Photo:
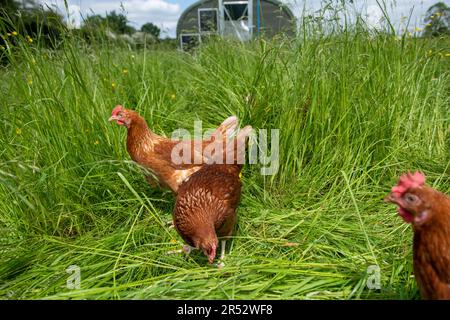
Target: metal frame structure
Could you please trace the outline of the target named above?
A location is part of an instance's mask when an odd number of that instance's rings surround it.
[[[199,37],[199,43],[202,42],[201,35],[208,35],[216,32],[208,31],[201,31],[200,14],[203,10],[214,10],[218,12],[217,29],[217,34],[224,37],[228,36],[236,38],[241,41],[251,40],[254,36],[258,37],[262,35],[263,27],[271,27],[263,25],[268,22],[263,20],[263,11],[262,0],[215,0],[210,2],[209,0],[198,0],[182,12],[177,24],[177,36],[180,42],[180,47],[182,47],[182,36],[194,36]],[[246,4],[247,8],[247,15],[246,19],[236,20],[225,20],[226,9],[224,5],[232,5],[234,4]],[[290,21],[295,24],[295,17],[289,7],[278,0],[265,0],[263,1],[279,7],[284,11]],[[194,14],[197,20],[194,25],[190,25],[190,27],[183,30],[183,26],[187,15],[190,15],[190,19],[194,20],[193,16]],[[231,16],[235,16],[238,12],[242,13],[242,10],[236,10],[234,13],[230,8]],[[269,10],[273,11],[273,7]]]
[[[253,32],[253,0],[240,0],[236,1],[228,0],[218,0],[219,5],[220,27],[220,34],[224,36],[225,28],[225,13],[230,17],[225,7],[227,5],[236,5],[247,4],[247,18],[248,16],[247,22],[249,38],[252,38]],[[242,41],[245,40],[242,36],[239,30],[239,26],[236,21],[237,20],[229,20],[233,27],[236,35],[238,39]]]
[[[218,8],[199,8],[198,11],[198,29],[200,34],[204,34],[213,33],[215,32],[207,31],[202,31],[201,28],[201,17],[200,12],[205,11],[215,11],[216,13],[216,32],[220,33],[220,21],[219,12]]]
[[[201,42],[201,37],[200,33],[183,33],[181,34],[180,35],[180,49],[183,50],[184,50],[183,45],[183,36],[197,36],[200,44],[202,41]]]

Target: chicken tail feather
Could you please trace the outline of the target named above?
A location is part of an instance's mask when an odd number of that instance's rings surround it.
[[[226,148],[227,155],[231,153],[231,154],[235,154],[235,155],[234,159],[236,164],[240,164],[240,165],[245,163],[245,146],[247,138],[249,138],[252,132],[252,126],[248,125],[241,129],[240,129],[235,138],[227,143],[227,150]],[[227,156],[227,159],[230,159],[232,157]]]
[[[222,136],[222,138],[224,138],[231,134],[236,128],[238,124],[238,120],[236,116],[230,116],[230,117],[224,120],[220,126],[216,129],[212,135],[214,138]]]

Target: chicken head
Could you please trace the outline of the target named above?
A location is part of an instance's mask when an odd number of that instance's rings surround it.
[[[129,127],[131,123],[131,119],[128,114],[128,110],[123,107],[124,106],[118,105],[112,110],[112,112],[111,116],[108,121],[114,121],[119,125],[124,125],[127,127]]]
[[[415,225],[420,225],[428,219],[430,214],[429,209],[426,203],[428,203],[427,194],[424,189],[425,177],[422,173],[418,172],[412,173],[409,172],[401,176],[396,186],[392,187],[391,192],[385,199],[386,202],[390,202],[398,205],[398,214],[402,217],[405,222],[414,224]]]

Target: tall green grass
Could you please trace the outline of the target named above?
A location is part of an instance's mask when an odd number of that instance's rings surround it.
[[[412,272],[412,230],[396,216],[395,209],[381,201],[401,172],[418,169],[425,172],[429,184],[444,192],[450,192],[449,173],[449,74],[448,39],[421,39],[370,31],[361,24],[331,33],[301,34],[295,39],[256,40],[246,45],[223,40],[211,41],[191,54],[174,51],[154,50],[135,51],[106,42],[88,44],[69,32],[53,51],[42,47],[37,38],[31,43],[20,32],[1,53],[9,62],[0,72],[0,152],[0,297],[15,299],[105,299],[164,298],[187,299],[408,299],[419,298]],[[224,269],[211,268],[201,253],[194,253],[189,257],[165,254],[183,244],[175,230],[168,227],[174,200],[170,192],[151,188],[136,165],[131,162],[125,148],[126,130],[106,121],[116,103],[138,110],[156,133],[168,136],[177,128],[193,129],[194,120],[203,120],[203,128],[213,128],[232,113],[255,128],[280,129],[280,168],[275,176],[260,176],[260,164],[244,167],[242,200],[238,212],[239,219],[234,238],[229,242]],[[381,290],[369,290],[366,285],[369,265],[379,265],[381,272]],[[81,289],[70,290],[66,286],[70,264],[81,267]]]

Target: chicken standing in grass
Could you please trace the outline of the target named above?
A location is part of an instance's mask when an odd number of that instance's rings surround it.
[[[207,256],[209,263],[213,263],[218,245],[218,238],[222,238],[220,260],[223,261],[225,250],[226,238],[232,235],[236,219],[236,210],[240,199],[241,189],[240,173],[242,168],[241,162],[236,160],[234,164],[216,164],[206,165],[189,177],[184,183],[180,185],[173,214],[173,221],[176,229],[188,246],[183,246],[183,251],[189,254],[190,246],[201,250]],[[237,143],[245,144],[245,140],[252,128],[248,126],[239,132],[236,139]],[[244,152],[243,148],[239,148],[240,152]]]
[[[391,192],[384,200],[399,205],[398,212],[405,222],[411,223],[414,231],[413,246],[413,263],[415,276],[422,298],[427,299],[450,299],[450,197],[425,185],[425,176],[418,172],[413,174],[409,173],[400,177],[397,185],[392,188]]]
[[[132,110],[126,109],[119,105],[112,110],[112,114],[108,121],[115,121],[118,125],[122,125],[126,127],[128,131],[127,138],[127,149],[132,159],[146,169],[152,172],[162,186],[170,188],[173,192],[177,193],[179,185],[188,177],[201,168],[201,166],[214,160],[215,155],[213,151],[210,157],[205,156],[204,150],[213,143],[223,144],[223,154],[225,154],[228,137],[237,125],[237,118],[234,116],[228,118],[216,129],[209,139],[197,142],[193,140],[180,142],[156,135],[148,127],[145,119],[136,112]],[[173,158],[172,151],[176,148],[180,149],[180,143],[187,145],[192,152],[189,157],[190,161],[177,163]],[[147,181],[152,185],[154,180],[152,176],[146,175]]]

